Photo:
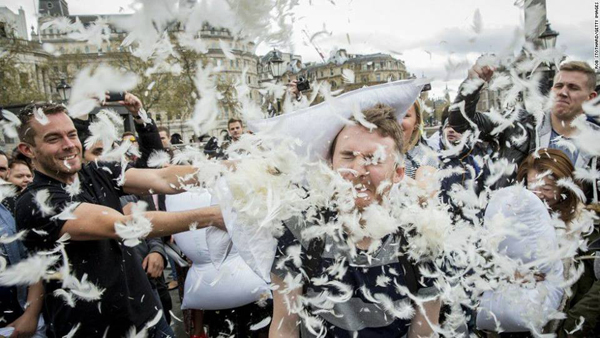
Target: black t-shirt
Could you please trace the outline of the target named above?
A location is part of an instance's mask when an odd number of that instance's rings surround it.
[[[50,328],[54,336],[61,337],[67,334],[73,326],[82,323],[75,337],[102,337],[106,328],[110,326],[108,337],[122,337],[133,326],[140,327],[155,315],[159,307],[151,292],[151,288],[145,273],[131,248],[125,246],[119,241],[110,239],[89,241],[69,241],[65,248],[73,273],[79,280],[87,273],[87,279],[105,290],[100,300],[90,302],[82,300],[77,300],[75,308],[70,307],[60,298],[53,296],[53,291],[62,287],[60,282],[47,282],[44,312]],[[117,163],[100,163],[85,164],[78,174],[81,185],[80,193],[72,197],[66,192],[64,184],[37,171],[34,180],[17,200],[15,216],[18,230],[37,230],[28,232],[23,244],[31,251],[49,250],[54,248],[62,228],[66,221],[51,217],[54,215],[42,215],[35,201],[35,196],[38,191],[47,189],[50,196],[48,202],[53,207],[55,215],[60,213],[65,207],[75,202],[103,205],[122,212],[119,198],[124,194],[116,182],[122,171],[122,167]]]

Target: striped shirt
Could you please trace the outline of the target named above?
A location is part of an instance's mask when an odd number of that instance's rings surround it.
[[[395,317],[390,309],[386,309],[380,299],[387,298],[397,311],[406,310],[412,306],[408,298],[397,291],[396,285],[406,286],[404,270],[397,257],[400,245],[400,239],[392,234],[383,239],[379,249],[367,256],[366,251],[358,250],[353,254],[344,241],[336,241],[329,236],[325,238],[325,249],[321,256],[317,271],[305,289],[305,295],[310,299],[320,299],[309,307],[309,313],[322,319],[326,333],[323,337],[352,337],[356,331],[360,337],[403,337],[408,331],[410,320],[408,316],[402,319]],[[304,261],[309,243],[300,236],[301,231],[310,226],[296,218],[286,222],[286,230],[279,240],[277,253],[272,272],[283,280],[289,273],[293,278],[305,270],[302,265],[297,266],[289,253],[299,251]],[[421,281],[426,286],[419,290],[420,295],[431,294],[433,287],[432,280]],[[303,320],[301,330],[301,337],[315,337],[309,332]]]

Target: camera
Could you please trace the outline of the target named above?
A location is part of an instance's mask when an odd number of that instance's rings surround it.
[[[301,91],[299,92],[305,91],[310,89],[310,85],[308,80],[303,77],[299,77],[296,85],[298,90]]]
[[[107,93],[108,97],[106,100],[106,102],[112,102],[123,101],[125,98],[125,92],[109,92]]]

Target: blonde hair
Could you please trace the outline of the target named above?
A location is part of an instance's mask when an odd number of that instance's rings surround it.
[[[418,142],[420,140],[423,133],[423,117],[421,105],[418,99],[411,105],[415,112],[416,127],[413,131],[411,136],[408,142],[405,146],[404,153],[408,151],[414,147]]]
[[[587,77],[587,81],[586,86],[592,91],[594,91],[596,86],[596,75],[594,70],[587,62],[581,61],[569,61],[571,62],[566,62],[560,65],[559,71],[567,71],[580,72],[584,73]]]

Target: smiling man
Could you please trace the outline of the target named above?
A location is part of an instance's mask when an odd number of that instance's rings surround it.
[[[562,64],[555,78],[551,93],[552,103],[550,111],[546,112],[541,121],[537,126],[532,114],[525,112],[520,112],[518,121],[499,133],[494,132],[498,124],[488,114],[476,112],[476,107],[483,84],[475,91],[465,96],[461,94],[463,86],[459,90],[459,95],[455,98],[455,103],[465,102],[465,110],[467,117],[479,128],[481,140],[498,143],[500,156],[517,165],[521,163],[527,155],[533,152],[538,148],[553,148],[562,150],[569,157],[576,167],[584,167],[590,164],[591,156],[583,149],[576,147],[570,147],[560,140],[572,141],[579,131],[572,123],[575,119],[583,114],[582,104],[595,98],[596,75],[594,71],[587,63],[580,61],[570,61]],[[469,71],[469,79],[481,79],[485,81],[490,81],[494,73],[493,69],[487,66],[474,65]],[[469,127],[469,122],[462,116],[461,111],[457,108],[450,112],[449,120],[456,126]],[[514,181],[516,173],[499,181],[497,187],[508,186]],[[587,122],[588,127],[598,131],[597,126],[590,122]]]
[[[72,273],[78,280],[85,278],[104,291],[99,299],[94,301],[77,300],[74,307],[66,305],[64,299],[53,292],[63,288],[62,281],[47,281],[44,311],[49,327],[49,337],[61,337],[67,335],[74,327],[80,326],[74,337],[123,337],[132,326],[139,331],[157,314],[159,307],[153,296],[145,272],[130,248],[120,241],[115,229],[115,223],[129,224],[133,216],[124,216],[119,197],[127,194],[178,193],[180,177],[195,173],[196,169],[190,166],[172,166],[161,169],[122,168],[118,163],[94,162],[82,165],[83,150],[74,125],[64,106],[51,104],[29,105],[18,115],[22,123],[18,131],[20,140],[19,150],[32,160],[35,171],[35,179],[18,198],[15,219],[20,230],[29,230],[23,242],[32,253],[54,249],[60,237],[68,233],[70,239],[65,248]],[[187,230],[194,221],[201,227],[212,225],[223,225],[220,210],[216,207],[175,213],[159,212],[147,212],[143,215],[152,221],[151,237],[163,236]],[[161,322],[151,329],[150,337],[160,337]],[[69,207],[73,216],[65,217],[56,216]],[[122,174],[125,180],[122,186],[117,184]]]
[[[373,238],[363,237],[352,243],[329,235],[316,241],[306,240],[301,234],[303,230],[314,225],[312,220],[294,218],[286,222],[285,232],[279,239],[275,262],[271,271],[271,278],[275,288],[273,295],[274,312],[270,328],[270,337],[352,337],[355,333],[360,337],[403,337],[406,333],[410,337],[428,337],[434,332],[428,323],[437,324],[440,304],[435,298],[435,289],[426,278],[420,286],[414,269],[402,253],[405,248],[402,233],[392,233],[384,236],[378,249],[371,253]],[[401,152],[403,141],[402,130],[394,114],[394,109],[388,106],[378,105],[363,111],[366,121],[376,126],[372,131],[357,123],[343,127],[332,143],[329,153],[331,167],[356,188],[357,193],[354,199],[354,208],[359,214],[374,204],[382,205],[393,184],[399,184],[404,176]],[[385,297],[394,308],[410,308],[410,302],[406,296],[398,292],[397,285],[408,288],[411,293],[431,298],[420,307],[415,307],[415,314],[407,313],[403,316],[387,310],[373,298]],[[343,211],[333,208],[320,215],[329,224],[336,221],[338,216],[344,216]],[[346,237],[354,236],[345,222],[342,226]],[[385,276],[389,282],[381,283],[380,276]]]

